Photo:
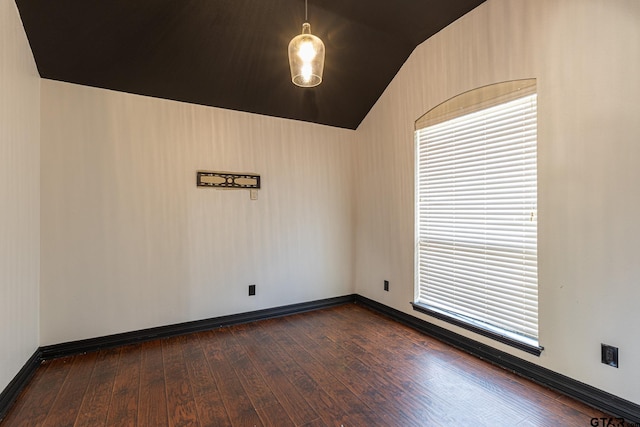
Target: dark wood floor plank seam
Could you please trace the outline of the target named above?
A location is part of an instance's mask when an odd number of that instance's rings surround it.
[[[56,401],[57,401],[60,394],[63,386],[71,370],[73,357],[69,358],[66,358],[62,361],[67,367],[65,371],[63,379],[59,383],[60,385],[51,402],[51,403],[47,405],[48,407],[46,415],[43,419],[42,423],[37,425],[44,425],[46,422],[54,407]]]
[[[353,369],[353,364],[348,361],[358,360],[347,352],[340,353],[330,346],[314,346],[307,348],[304,344],[314,343],[313,338],[306,334],[306,329],[299,328],[299,322],[295,322],[296,330],[287,329],[287,333],[302,346],[319,362],[325,364],[326,368],[334,373],[338,379],[356,395],[360,397],[365,405],[378,412],[382,412],[381,417],[387,425],[418,425],[423,421],[413,416],[406,407],[399,411],[392,411],[387,408],[391,401],[379,392],[382,388],[374,381],[361,375],[357,369]],[[344,365],[341,367],[341,360]]]
[[[137,425],[139,397],[141,365],[142,361],[141,354],[141,344],[122,347],[113,387],[113,395],[107,413],[107,425]]]
[[[282,370],[284,361],[273,354],[269,344],[261,333],[261,329],[256,325],[250,326],[244,325],[233,329],[234,333],[246,352],[263,376],[270,379],[272,392],[291,420],[297,425],[304,425],[320,417],[320,416],[304,396],[304,391],[295,385],[292,377]],[[290,363],[288,368],[294,368]],[[251,328],[250,334],[246,329]],[[268,321],[269,325],[274,321]]]
[[[247,395],[256,409],[277,404],[277,400],[271,391],[264,376],[258,371],[254,363],[248,356],[247,352],[238,341],[236,335],[231,333],[225,341],[225,345],[222,348],[223,352],[230,362]]]
[[[382,371],[393,372],[396,368],[396,363],[391,363],[396,352],[392,353],[386,348],[380,348],[379,353],[385,354],[385,358],[377,361],[372,356],[372,351],[368,348],[375,343],[363,340],[361,336],[369,336],[360,332],[367,329],[366,325],[358,325],[358,330],[352,332],[356,342],[344,341],[340,335],[344,332],[349,331],[352,324],[344,325],[341,329],[337,329],[332,317],[322,318],[321,313],[317,313],[314,333],[332,335],[338,346],[343,345],[352,350],[357,355],[361,354],[367,356],[366,363],[373,366],[380,366]],[[442,396],[432,392],[428,382],[433,380],[428,378],[426,385],[421,381],[416,381],[416,377],[403,382],[403,387],[412,391],[404,399],[410,399],[415,396],[429,396],[429,407],[439,407],[440,420],[431,419],[430,422],[444,421],[448,413],[456,417],[449,419],[450,423],[471,422],[455,412],[448,399],[442,399]],[[503,421],[516,422],[523,420],[525,416],[519,414],[515,411],[510,411],[504,407],[502,415]],[[497,415],[495,411],[485,415],[484,419]],[[315,341],[322,340],[322,335],[314,335]],[[303,318],[303,322],[311,322],[313,317]],[[384,318],[381,322],[389,322]],[[430,414],[423,414],[423,416],[430,416]],[[348,337],[352,333],[346,333]]]
[[[269,417],[260,417],[259,410],[267,407],[279,405],[277,399],[269,387],[265,378],[257,369],[237,340],[234,333],[229,334],[222,347],[222,351],[229,362],[247,397],[252,404],[256,412],[263,422],[269,422]],[[287,416],[279,422],[285,424],[292,422],[288,416]],[[265,413],[265,416],[271,414],[276,414],[275,413]]]
[[[223,402],[233,426],[243,426],[248,425],[261,427],[262,423],[257,413],[250,403],[250,399],[246,394],[241,382],[227,357],[221,347],[225,345],[224,341],[230,339],[231,333],[230,328],[225,328],[217,330],[203,333],[200,335],[205,337],[204,345],[205,353],[210,369],[217,381]]]
[[[192,383],[192,389],[201,426],[231,427],[232,425],[228,412],[224,405],[218,384],[205,355],[204,349],[200,338],[202,334],[192,334],[189,347],[185,352],[188,372]]]
[[[162,348],[164,375],[166,379],[165,384],[165,391],[167,398],[167,413],[169,426],[199,426],[195,399],[194,398],[184,357],[182,345],[185,343],[185,336],[166,338],[162,340]]]
[[[81,427],[85,426],[87,427],[105,425],[108,415],[108,411],[113,395],[113,388],[120,356],[120,348],[106,350],[100,351],[97,356],[96,366],[93,371],[89,380],[87,391],[80,404],[80,408],[74,424],[74,426]]]
[[[416,399],[418,403],[413,415],[415,417],[419,417],[421,423],[436,424],[446,422],[456,424],[456,418],[448,419],[444,418],[448,412],[451,412],[449,403],[430,392],[429,388],[424,384],[412,377],[408,377],[397,384],[399,389],[411,389],[411,394],[405,394],[404,398],[408,400]],[[348,348],[351,350],[358,349],[354,354],[365,354],[370,357],[366,360],[373,366],[376,366],[380,372],[397,372],[396,368],[390,361],[384,360],[368,353],[366,349],[362,348],[359,344],[352,343]],[[316,313],[307,320],[318,327],[322,322],[322,313]],[[423,411],[418,409],[427,405],[436,411]],[[433,417],[434,412],[440,414],[438,418]],[[279,332],[284,334],[284,331]]]
[[[361,351],[354,351],[356,345],[345,347],[346,351],[351,351],[352,356],[359,359],[364,355],[369,356],[364,359],[370,367],[374,376],[380,373],[381,381],[392,386],[386,391],[392,391],[392,394],[402,396],[402,402],[410,404],[413,409],[411,416],[418,421],[420,425],[424,424],[431,425],[447,421],[441,418],[434,418],[434,412],[438,412],[442,416],[442,409],[447,407],[446,402],[440,402],[438,396],[430,396],[429,390],[424,385],[417,382],[415,377],[409,376],[399,382],[394,379],[397,372],[396,366],[392,364],[388,363],[369,353],[363,348],[357,347]],[[312,323],[315,327],[314,332],[318,334],[323,334],[318,324],[323,322],[318,318],[312,319],[304,319],[305,322]],[[428,399],[429,410],[424,410],[420,409],[425,405],[425,399]],[[314,335],[313,338],[319,341],[323,338],[321,335]],[[434,405],[439,409],[436,411],[432,410]],[[325,330],[330,331],[331,327]],[[412,392],[408,392],[408,387]]]
[[[164,364],[162,352],[162,342],[158,340],[152,342],[148,342],[142,345],[141,356],[141,365],[139,389],[139,402],[137,414],[138,425],[143,427],[148,426],[159,426],[168,425],[168,412],[167,405],[166,384],[164,372]]]
[[[86,393],[89,384],[89,380],[95,368],[96,354],[90,354],[83,357],[72,357],[70,361],[71,365],[69,372],[61,386],[60,390],[48,414],[43,426],[57,426],[62,425],[68,420],[72,418],[74,425],[78,416],[83,397]]]
[[[307,371],[315,382],[329,395],[333,394],[334,398],[339,406],[350,418],[345,418],[335,421],[355,425],[380,425],[378,418],[373,415],[373,410],[369,407],[334,375],[334,373],[327,369],[310,353],[290,338],[284,329],[280,329],[279,333],[276,333],[270,329],[268,333],[280,347],[281,351],[289,353],[297,361],[298,365]],[[283,319],[282,325],[286,324],[287,320]]]
[[[220,374],[216,372],[219,367],[215,359],[221,357],[217,354],[218,350],[216,344],[221,338],[217,330],[201,331],[196,335],[202,348],[206,362],[213,379],[216,384],[220,397],[220,401],[224,408],[226,414],[230,421],[230,425],[233,425],[231,419],[232,411],[227,400],[223,398],[223,386]],[[224,328],[228,331],[231,328]]]
[[[43,425],[57,397],[61,387],[70,369],[69,358],[52,361],[47,364],[46,373],[36,392],[30,396],[29,404],[22,408],[19,418],[27,420],[24,425]]]
[[[402,396],[401,402],[410,402],[414,407],[419,406],[422,402],[420,397],[415,394],[407,393],[404,387],[411,382],[416,380],[415,374],[406,376],[411,380],[396,383],[393,379],[396,372],[402,372],[396,364],[387,362],[373,355],[370,351],[359,346],[345,346],[341,340],[334,340],[335,346],[332,350],[336,352],[335,357],[340,357],[341,354],[354,360],[354,363],[358,363],[368,369],[368,380],[380,387],[384,387],[385,391],[392,396]],[[314,337],[317,342],[321,341],[322,337]],[[330,332],[333,328],[330,325],[327,330]],[[418,422],[424,422],[423,418]],[[340,330],[345,330],[344,327]],[[326,339],[331,339],[327,336]]]
[[[331,392],[322,387],[313,375],[303,368],[300,361],[280,346],[269,332],[273,328],[277,327],[281,322],[273,322],[268,327],[264,325],[258,325],[260,335],[260,341],[269,344],[268,347],[275,360],[280,361],[280,368],[284,374],[290,379],[292,383],[299,391],[306,403],[319,413],[324,422],[329,425],[334,425],[339,422],[343,423],[348,413],[339,403],[335,397],[331,396]]]

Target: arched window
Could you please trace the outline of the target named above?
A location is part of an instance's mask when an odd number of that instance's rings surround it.
[[[535,78],[494,84],[461,94],[432,109],[416,122],[416,288],[415,309],[538,355],[542,349],[538,342],[537,217],[537,99]]]

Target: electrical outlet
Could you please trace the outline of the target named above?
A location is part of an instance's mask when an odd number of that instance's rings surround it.
[[[256,294],[256,285],[254,284],[250,285],[249,286],[249,291],[248,295],[251,296],[257,295]]]
[[[384,280],[384,291],[389,291],[389,282],[388,280]]]
[[[618,368],[618,349],[619,348],[604,344],[601,344],[601,362],[608,365],[613,367]]]

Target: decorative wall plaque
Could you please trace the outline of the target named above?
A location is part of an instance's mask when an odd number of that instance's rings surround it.
[[[260,175],[239,173],[219,172],[197,171],[197,186],[202,187],[208,187],[232,189],[260,189]]]

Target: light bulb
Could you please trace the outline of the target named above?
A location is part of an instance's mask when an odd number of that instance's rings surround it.
[[[301,43],[298,51],[298,55],[304,63],[310,63],[316,55],[317,53],[315,49],[311,40],[305,41]]]
[[[302,67],[301,68],[301,74],[304,82],[307,83],[311,80],[312,72],[312,67],[310,63],[304,63]]]

